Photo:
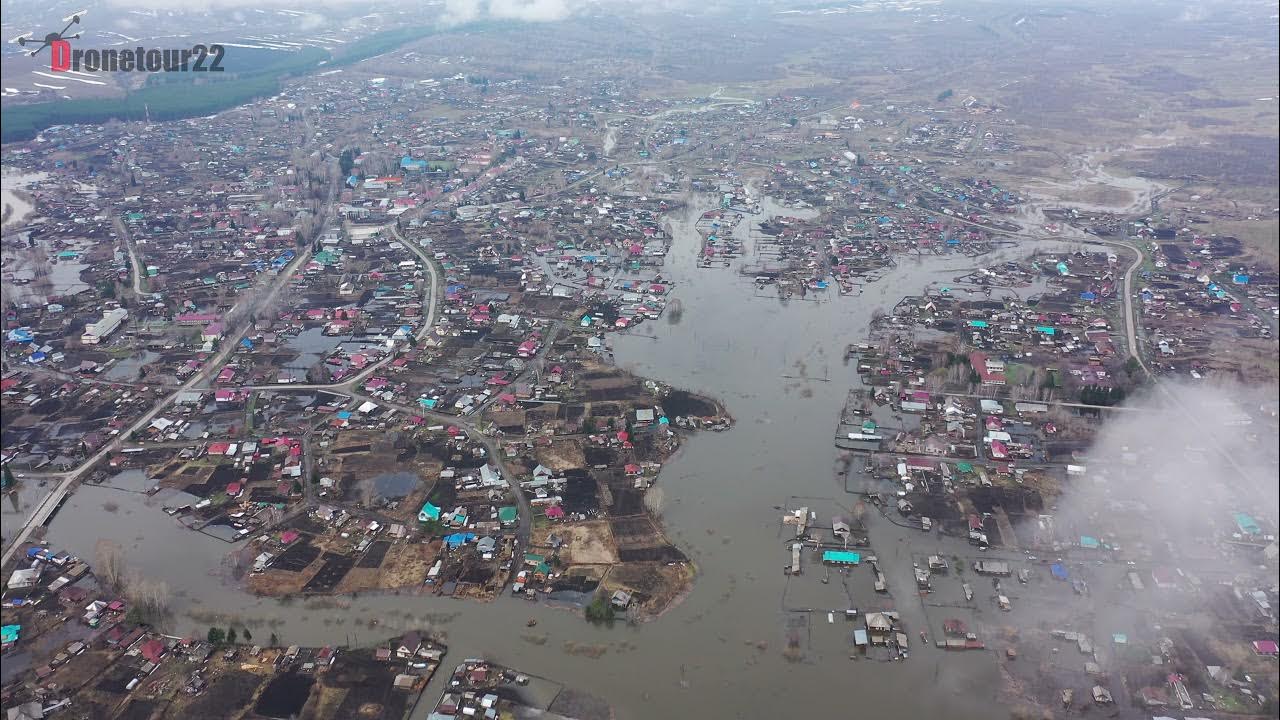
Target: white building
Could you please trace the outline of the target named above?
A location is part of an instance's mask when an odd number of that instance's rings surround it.
[[[102,320],[86,325],[84,333],[81,338],[82,344],[94,345],[98,344],[118,328],[128,316],[128,311],[123,308],[117,308],[104,313]]]

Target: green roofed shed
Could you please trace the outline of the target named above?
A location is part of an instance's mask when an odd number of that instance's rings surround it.
[[[1242,534],[1255,535],[1260,534],[1262,530],[1256,521],[1249,514],[1242,512],[1237,512],[1234,516],[1237,526]]]
[[[827,563],[847,565],[859,565],[861,558],[859,553],[847,551],[827,550],[823,554],[823,562]]]

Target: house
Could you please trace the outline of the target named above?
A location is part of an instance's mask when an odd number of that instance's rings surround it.
[[[217,389],[214,394],[215,401],[218,405],[220,409],[225,409],[240,402],[240,395],[235,390],[229,389]]]
[[[8,708],[5,716],[6,720],[43,720],[46,716],[42,703],[37,701],[32,701]],[[36,676],[40,676],[39,671]]]
[[[890,613],[882,612],[872,612],[865,615],[865,622],[867,631],[870,637],[870,642],[873,644],[883,645],[888,644],[889,639],[893,631],[893,620]]]
[[[1167,568],[1156,568],[1151,571],[1152,580],[1159,589],[1171,589],[1178,587],[1178,576],[1176,572]]]
[[[1274,656],[1280,655],[1280,647],[1275,640],[1269,640],[1252,641],[1252,647],[1255,653],[1259,655]]]
[[[982,384],[1000,386],[1006,384],[1004,361],[989,358],[985,353],[973,352],[969,358],[972,369],[978,376]]]
[[[614,592],[611,598],[611,604],[615,609],[622,610],[626,610],[632,602],[633,597],[631,593],[621,589]]]
[[[34,590],[38,583],[41,573],[41,568],[37,565],[37,567],[15,570],[8,580],[7,586],[8,590],[11,594],[22,595],[28,594]]]
[[[127,633],[126,629],[120,624],[115,624],[109,628],[103,636],[107,644],[111,647],[115,647],[119,645]]]
[[[158,664],[166,652],[167,648],[162,640],[154,638],[146,641],[140,646],[139,651],[142,656],[149,662]]]
[[[505,527],[509,527],[515,525],[518,520],[518,509],[513,506],[504,506],[498,510],[499,522]]]
[[[637,425],[649,425],[653,423],[655,419],[655,411],[651,408],[644,408],[635,410],[635,420]]]
[[[422,646],[422,640],[420,634],[415,631],[410,631],[402,636],[397,646],[396,652],[396,656],[401,659],[407,659],[413,657]]]
[[[1139,695],[1143,705],[1147,707],[1163,707],[1168,704],[1167,697],[1162,688],[1146,687],[1139,690]]]
[[[175,321],[178,325],[185,326],[190,326],[197,325],[206,326],[220,320],[220,316],[213,313],[203,313],[190,312],[179,314],[175,316]]]
[[[122,307],[105,312],[102,319],[87,325],[81,339],[82,344],[91,345],[98,344],[118,328],[128,316],[128,311]]]
[[[410,691],[414,688],[418,681],[418,676],[402,673],[395,676],[393,682],[393,686],[397,689]]]
[[[837,516],[833,518],[833,536],[837,538],[846,539],[851,535],[851,529],[849,524],[842,516]]]
[[[1009,576],[1011,573],[1009,563],[1001,561],[978,561],[974,563],[974,570],[980,574],[998,576]]]
[[[486,464],[480,467],[480,479],[482,484],[486,486],[496,486],[503,485],[504,481],[499,470],[495,470],[490,464]]]

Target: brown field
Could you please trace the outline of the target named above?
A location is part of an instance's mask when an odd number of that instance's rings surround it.
[[[562,440],[553,442],[549,447],[539,447],[535,452],[535,458],[537,462],[555,471],[561,471],[585,467],[586,461],[581,443],[575,440]]]
[[[301,572],[292,572],[268,569],[264,572],[247,576],[246,589],[255,595],[270,596],[281,596],[299,593],[303,587],[319,570],[324,563],[318,559]]]
[[[532,539],[533,545],[546,545],[548,536],[553,533],[564,541],[559,554],[566,565],[589,565],[614,564],[619,562],[615,538],[607,521],[591,521],[577,524],[551,526],[535,529]]]
[[[380,590],[416,587],[422,584],[431,565],[437,557],[430,545],[413,543],[398,542],[391,545],[379,568],[367,568],[355,567],[350,570],[335,590],[334,594],[343,594],[371,590]]]
[[[1280,261],[1280,220],[1270,219],[1212,222],[1208,227],[1207,232],[1239,238],[1245,246],[1254,251],[1263,259],[1273,264]]]

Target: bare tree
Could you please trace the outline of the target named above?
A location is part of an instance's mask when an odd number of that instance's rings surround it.
[[[152,620],[161,617],[168,612],[170,596],[170,590],[168,585],[165,581],[149,580],[136,571],[130,571],[127,577],[125,594],[144,619]]]
[[[662,515],[662,508],[664,501],[664,494],[662,488],[658,487],[653,487],[648,489],[643,498],[643,502],[646,508],[654,518],[661,519]]]
[[[945,389],[947,377],[947,372],[941,369],[930,373],[924,378],[924,388],[931,393],[937,393]]]
[[[946,373],[947,387],[966,387],[969,383],[970,369],[968,365],[962,364],[958,364],[948,367]]]
[[[95,558],[94,573],[101,585],[106,589],[112,592],[119,592],[123,590],[126,584],[126,569],[123,548],[118,542],[100,538],[95,547]]]

